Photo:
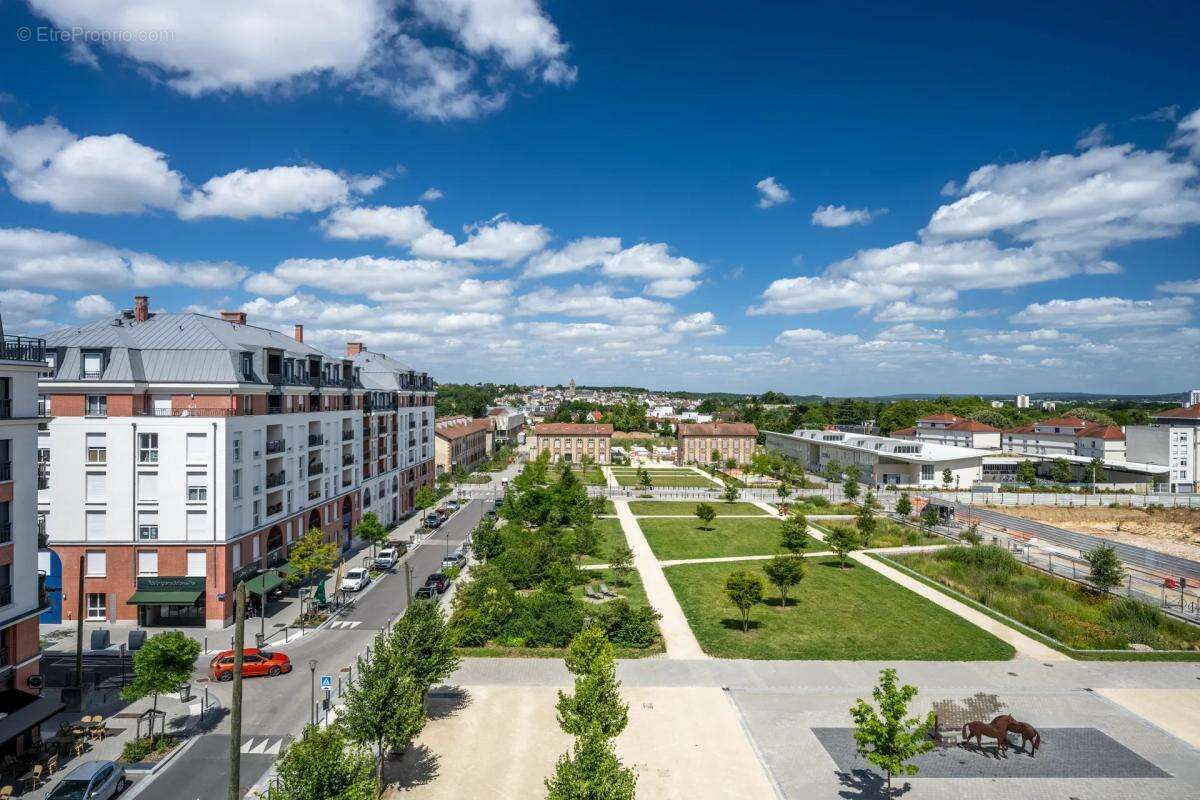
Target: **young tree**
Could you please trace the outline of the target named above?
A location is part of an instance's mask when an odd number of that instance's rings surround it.
[[[711,529],[711,526],[716,517],[716,510],[708,503],[701,502],[697,504],[694,513],[706,529]]]
[[[908,706],[917,694],[917,689],[910,685],[897,686],[897,673],[893,668],[881,670],[880,683],[871,692],[879,710],[860,698],[849,710],[855,725],[854,734],[858,754],[885,772],[887,777],[887,790],[890,795],[892,775],[916,775],[919,769],[909,762],[917,756],[932,749],[934,745],[928,734],[935,722],[932,710],[925,718],[908,717]]]
[[[922,510],[920,517],[921,521],[927,529],[931,529],[940,522],[940,514],[937,507],[932,503],[927,503]]]
[[[1106,595],[1114,588],[1122,583],[1124,579],[1124,569],[1116,553],[1115,548],[1110,545],[1103,545],[1085,554],[1085,559],[1089,565],[1090,572],[1087,580],[1100,594]]]
[[[773,558],[766,562],[763,569],[768,578],[779,591],[782,606],[787,607],[789,589],[799,584],[804,577],[804,569],[803,558],[795,555],[781,555]]]
[[[545,781],[547,792],[547,800],[635,800],[636,774],[632,769],[623,767],[613,751],[612,745],[601,736],[592,734],[575,739],[571,752],[560,757],[553,775]]]
[[[373,512],[368,512],[361,519],[355,530],[355,535],[372,546],[372,556],[378,547],[382,547],[388,542],[389,534],[387,530]]]
[[[862,543],[863,547],[870,547],[870,541],[877,527],[877,521],[872,507],[870,503],[865,503],[858,511],[856,515],[856,527],[862,539]]]
[[[422,729],[424,722],[424,689],[404,669],[392,648],[390,638],[380,631],[375,640],[375,649],[370,659],[361,664],[357,678],[347,689],[345,707],[337,722],[342,726],[349,740],[361,746],[375,748],[377,762],[377,781],[382,784],[386,749],[393,752],[404,750]]]
[[[791,489],[786,480],[780,480],[776,488],[777,495],[781,504],[786,502],[791,492]]]
[[[427,485],[423,485],[417,489],[414,498],[414,505],[422,511],[426,511],[437,503],[438,496],[435,490]]]
[[[638,475],[639,484],[643,489],[650,490],[652,487],[652,479],[650,473],[643,468],[639,468]]]
[[[568,652],[567,665],[575,676],[574,694],[569,695],[559,690],[557,703],[558,721],[564,731],[576,737],[596,733],[607,739],[615,738],[626,727],[628,720],[628,706],[622,701],[619,691],[620,684],[615,675],[615,658],[612,646],[600,625],[592,624],[574,636]]]
[[[843,493],[847,500],[854,501],[859,495],[859,484],[856,476],[848,473],[843,483]]]
[[[303,737],[292,741],[282,753],[277,763],[278,788],[272,790],[272,797],[281,800],[375,800],[379,790],[370,756],[358,749],[348,750],[344,732],[339,726],[333,725],[323,729],[310,725]]]
[[[743,631],[747,632],[749,628],[749,620],[750,612],[754,606],[762,601],[764,593],[764,583],[761,577],[756,573],[740,570],[730,574],[726,580],[724,590],[727,597],[738,610],[741,616]]]
[[[633,552],[627,545],[619,545],[611,551],[609,562],[610,568],[614,574],[616,581],[622,585],[626,585],[630,576],[634,570],[633,557]]]
[[[1051,469],[1051,477],[1055,482],[1064,484],[1071,482],[1073,476],[1070,464],[1065,458],[1057,458],[1052,462]]]
[[[710,461],[709,465],[710,469],[714,471],[718,469],[721,462],[721,455],[718,449],[713,449],[710,454]]]
[[[838,556],[841,568],[845,568],[848,554],[861,548],[861,541],[853,529],[840,525],[832,528],[825,540],[825,544]]]
[[[149,637],[135,653],[133,659],[133,679],[121,692],[122,699],[134,701],[153,695],[153,708],[156,712],[159,693],[176,692],[181,685],[190,679],[195,662],[200,653],[200,643],[180,631],[165,631]]]
[[[875,509],[879,507],[879,505],[876,496],[872,490],[868,489],[864,497],[863,504],[866,508]]]
[[[733,458],[729,458],[725,460],[725,466],[727,471],[731,471],[737,468],[737,461]]]
[[[727,503],[735,503],[739,498],[739,491],[737,487],[734,483],[727,483],[726,487],[722,494],[723,500]]]
[[[979,532],[978,528],[979,526],[978,522],[972,522],[962,534],[960,538],[974,546],[978,546],[983,542],[983,537]]]
[[[945,468],[942,472],[942,479],[943,487],[947,489],[953,484],[954,480],[953,471],[949,468]]]
[[[404,675],[412,679],[419,688],[423,699],[429,687],[447,677],[457,669],[461,661],[455,650],[445,619],[436,603],[431,601],[418,600],[413,602],[393,628],[388,641],[388,645],[399,671]]]
[[[780,543],[783,548],[793,555],[797,555],[805,549],[808,543],[807,522],[806,517],[802,514],[798,513],[790,516],[781,523]]]
[[[298,584],[306,582],[314,577],[328,573],[334,568],[338,558],[338,548],[335,542],[324,542],[324,534],[319,528],[312,528],[288,548],[288,561],[295,570],[288,579]]]
[[[896,513],[900,516],[906,518],[911,515],[913,509],[911,500],[907,492],[901,492],[896,505]]]
[[[1036,467],[1030,460],[1026,459],[1021,462],[1018,467],[1017,476],[1018,481],[1025,484],[1031,488],[1036,486],[1038,482],[1038,477]]]
[[[1103,467],[1103,461],[1099,458],[1093,458],[1086,469],[1084,477],[1086,483],[1090,485],[1105,482],[1108,476]]]

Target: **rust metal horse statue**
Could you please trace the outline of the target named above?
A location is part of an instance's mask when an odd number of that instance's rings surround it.
[[[1040,734],[1032,725],[1017,720],[1010,715],[1005,714],[997,717],[991,721],[991,725],[998,726],[1001,721],[1007,721],[1007,730],[1012,733],[1020,734],[1022,738],[1020,752],[1024,753],[1026,743],[1032,743],[1030,753],[1034,757],[1041,743]]]
[[[986,737],[996,739],[998,752],[1007,759],[1007,735],[1011,718],[1005,715],[997,718],[997,722],[991,724],[980,721],[976,721],[965,723],[962,729],[963,744],[969,743],[973,738],[977,740],[979,747],[982,751],[982,739]]]

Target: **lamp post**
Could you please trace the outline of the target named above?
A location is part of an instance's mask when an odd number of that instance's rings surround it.
[[[315,673],[318,663],[318,659],[310,659],[308,663],[310,667],[310,710],[311,724],[316,725],[315,685]]]

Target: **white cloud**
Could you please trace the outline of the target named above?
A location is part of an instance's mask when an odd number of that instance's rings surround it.
[[[811,215],[812,224],[827,228],[838,228],[858,224],[867,224],[875,214],[886,213],[886,208],[873,211],[869,209],[849,209],[845,206],[824,205],[817,208]]]
[[[648,281],[646,292],[651,295],[672,298],[687,294],[699,285],[694,279],[703,269],[698,263],[686,257],[669,255],[668,245],[662,243],[652,244],[643,243],[620,251],[604,259],[601,272],[609,277],[642,279]]]
[[[421,16],[451,33],[473,55],[497,54],[509,68],[519,70],[540,67],[544,79],[552,83],[569,82],[574,79],[574,69],[563,62],[568,47],[561,40],[557,28],[535,0],[415,0],[414,7]]]
[[[716,323],[715,313],[711,312],[698,312],[678,319],[669,326],[670,331],[694,337],[705,337],[721,335],[726,332],[726,327]]]
[[[42,286],[68,290],[94,290],[100,287],[130,286],[181,285],[202,288],[215,288],[236,283],[246,275],[245,267],[228,262],[166,262],[150,254],[120,249],[68,234],[28,228],[0,228],[0,286]]]
[[[887,340],[904,340],[909,341],[936,340],[945,339],[945,330],[928,328],[914,324],[910,322],[892,326],[878,333],[876,338]]]
[[[672,314],[673,309],[669,304],[640,297],[614,297],[602,287],[575,286],[569,290],[560,292],[549,288],[542,288],[518,298],[517,314],[526,316],[537,315],[562,315],[572,317],[603,317],[625,324],[661,324]]]
[[[5,161],[4,175],[14,196],[26,202],[48,204],[57,211],[110,214],[142,212],[149,208],[173,208],[177,203],[184,182],[182,176],[168,167],[165,154],[136,142],[124,134],[78,138],[51,118],[43,123],[12,131],[0,121],[0,160]]]
[[[346,207],[335,209],[322,223],[323,231],[332,238],[354,240],[383,238],[393,245],[407,247],[415,256],[432,258],[495,260],[509,262],[518,261],[543,249],[550,239],[549,231],[542,226],[513,222],[498,215],[488,222],[466,227],[467,240],[459,243],[449,234],[433,226],[429,221],[424,206],[412,205],[403,207],[378,206],[374,207]]]
[[[540,277],[568,273],[602,265],[606,259],[620,251],[622,241],[616,237],[584,237],[571,242],[559,250],[539,253],[530,259],[524,270],[525,277]]]
[[[271,273],[259,273],[248,279],[245,288],[250,291],[276,295],[288,293],[297,287],[304,285],[344,295],[359,294],[365,291],[382,292],[412,292],[442,285],[449,281],[463,279],[469,275],[466,268],[434,260],[408,260],[364,256],[348,259],[328,259],[304,258],[288,259],[279,263]]]
[[[793,199],[788,189],[776,181],[775,177],[769,176],[755,183],[758,195],[757,207],[764,209],[791,202]]]
[[[1186,148],[1191,158],[1200,161],[1200,108],[1192,112],[1179,122],[1176,134],[1171,142],[1171,147]]]
[[[1079,149],[1086,150],[1105,144],[1109,138],[1107,127],[1106,123],[1100,123],[1087,131],[1077,140],[1076,145]]]
[[[1190,309],[1193,303],[1190,298],[1180,297],[1151,300],[1132,300],[1115,297],[1099,297],[1073,300],[1056,299],[1045,303],[1033,303],[1010,318],[1012,322],[1024,324],[1048,324],[1063,327],[1100,327],[1183,324],[1190,318]]]
[[[681,297],[693,291],[700,285],[698,281],[684,278],[666,279],[653,281],[645,286],[645,292],[653,296],[663,297],[668,299]]]
[[[861,283],[857,280],[802,276],[794,278],[784,278],[773,281],[762,294],[764,302],[760,306],[749,308],[750,315],[781,313],[808,313],[842,308],[867,307],[883,302],[908,296],[911,292],[911,288],[882,284]]]
[[[936,210],[922,234],[932,238],[970,238],[1003,231],[1022,241],[1035,242],[1044,250],[1091,251],[1139,240],[1175,236],[1186,226],[1200,222],[1200,190],[1194,185],[1198,170],[1195,164],[1173,160],[1168,152],[1135,150],[1130,144],[1097,146],[1078,154],[1046,156],[1034,160],[1004,165],[988,164],[972,172],[962,189],[965,196]]]
[[[189,219],[218,216],[245,219],[256,217],[277,217],[295,213],[321,211],[346,201],[350,195],[350,184],[345,178],[327,169],[304,166],[283,166],[252,171],[241,169],[211,179],[193,192],[179,210],[180,218]],[[369,182],[365,187],[359,182],[360,187],[371,188],[374,184]]]
[[[116,314],[116,307],[106,298],[102,295],[96,294],[90,294],[79,298],[71,304],[72,310],[77,318],[86,319],[94,319],[102,317],[112,316]]]
[[[1200,279],[1193,279],[1189,280],[1166,282],[1157,285],[1156,290],[1163,293],[1192,294],[1200,294]]]
[[[707,363],[711,363],[726,364],[731,363],[735,360],[732,356],[724,354],[700,354],[695,356],[695,360]]]
[[[906,301],[896,301],[888,304],[878,313],[874,317],[874,321],[883,322],[943,321],[958,318],[961,314],[953,305],[941,305],[914,303]]]
[[[444,198],[444,193],[439,189],[435,187],[431,187],[427,189],[420,195],[419,200],[423,202],[430,202],[439,200]]]
[[[41,329],[55,327],[57,323],[52,322],[43,316],[51,312],[57,304],[57,298],[53,294],[33,292],[22,289],[0,289],[0,314],[2,314],[6,333],[19,335]]]
[[[782,331],[776,338],[776,343],[790,347],[841,347],[858,344],[861,340],[857,335],[851,334],[839,335],[816,329],[808,328],[800,328]]]

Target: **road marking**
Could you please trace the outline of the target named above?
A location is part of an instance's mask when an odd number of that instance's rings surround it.
[[[331,622],[330,627],[336,629],[352,629],[356,628],[362,624],[362,621],[341,620]]]
[[[241,745],[240,752],[244,754],[269,755],[279,755],[287,737],[283,736],[269,736],[265,737],[251,737],[245,740]]]

